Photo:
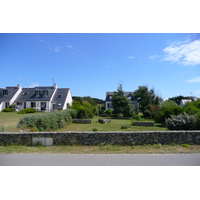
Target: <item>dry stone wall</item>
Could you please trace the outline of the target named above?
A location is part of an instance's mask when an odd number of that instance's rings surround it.
[[[144,132],[146,131],[138,132],[117,132],[111,131],[113,132],[30,132],[24,133],[26,132],[10,133],[0,133],[0,145],[18,144],[25,145],[33,145],[34,139],[36,142],[36,138],[43,140],[47,137],[49,141],[51,137],[52,145],[59,145],[63,144],[70,145],[75,144],[86,145],[109,144],[132,145],[133,143],[137,145],[148,144],[155,144],[159,143],[164,144],[169,144],[173,143],[182,144],[200,144],[200,131],[164,131]]]

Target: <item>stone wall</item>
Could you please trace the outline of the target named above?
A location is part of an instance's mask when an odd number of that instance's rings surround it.
[[[135,121],[134,124],[136,126],[154,126],[154,122],[142,121]]]
[[[90,119],[73,119],[73,123],[82,124],[91,124],[92,122],[92,120]]]
[[[3,145],[14,144],[31,145],[37,140],[33,138],[38,138],[39,141],[43,141],[47,137],[49,141],[51,137],[53,145],[69,144],[69,145],[73,144],[88,145],[107,144],[111,144],[130,145],[134,143],[139,145],[146,144],[155,144],[159,143],[164,144],[169,144],[173,143],[182,144],[200,144],[200,131],[157,131],[147,132],[143,131],[139,132],[117,132],[111,131],[113,132],[31,132],[5,133],[0,133],[0,144]]]

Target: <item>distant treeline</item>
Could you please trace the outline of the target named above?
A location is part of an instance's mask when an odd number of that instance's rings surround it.
[[[98,105],[99,104],[104,104],[104,101],[101,99],[95,98],[89,97],[91,96],[82,97],[76,96],[72,96],[72,99],[78,101],[86,101],[94,106]]]

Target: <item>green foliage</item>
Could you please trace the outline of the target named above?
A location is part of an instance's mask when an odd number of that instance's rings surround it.
[[[180,146],[185,147],[186,147],[186,148],[191,146],[188,144],[183,144]]]
[[[6,108],[1,111],[3,112],[14,112],[16,110],[13,108]]]
[[[127,125],[123,125],[122,124],[121,129],[127,129],[131,127]]]
[[[124,92],[123,91],[122,86],[121,84],[116,92],[115,91],[112,98],[112,102],[113,108],[114,109],[113,114],[115,114],[117,116],[121,114],[123,114],[124,117],[133,117],[135,114],[135,110],[133,105],[129,99],[124,96]]]
[[[159,103],[163,100],[160,97],[155,94],[154,89],[149,90],[147,86],[139,86],[137,90],[134,91],[134,95],[137,100],[138,100],[139,106],[139,110],[144,114],[145,111],[150,110],[150,105],[159,105]],[[148,112],[147,116],[149,114]]]
[[[196,113],[200,112],[200,100],[195,101],[189,102],[184,106],[183,110],[184,108],[184,112],[188,113],[189,114],[198,114]]]
[[[113,113],[111,109],[110,108],[106,110],[101,112],[100,115],[102,117],[111,117]]]
[[[98,129],[97,128],[93,128],[93,131],[98,131]]]
[[[26,116],[20,120],[17,126],[17,128],[22,129],[29,129],[34,130],[45,131],[56,130],[63,127],[66,123],[70,123],[75,116],[76,116],[76,112],[75,111],[71,109],[67,109],[67,110],[60,111],[42,114],[38,115],[34,115]]]
[[[89,97],[91,96],[81,97],[77,96],[73,96],[72,98],[74,102],[74,100],[77,101],[85,101],[89,103],[94,106],[96,106],[98,104],[104,104],[104,101],[101,99],[95,98]]]
[[[23,110],[22,110],[16,113],[20,114],[33,113],[37,112],[36,111],[36,109],[34,108],[27,108]]]
[[[97,107],[96,107],[85,101],[78,101],[74,100],[72,105],[71,108],[76,110],[77,114],[77,118],[80,119],[90,119],[95,115],[97,111]]]
[[[155,122],[159,123],[166,122],[164,121],[172,115],[175,115],[176,116],[182,113],[183,113],[183,108],[182,108],[179,106],[168,107],[164,106],[166,107],[162,107],[160,111],[157,112],[154,118]]]
[[[138,121],[142,120],[141,116],[139,114],[135,114],[137,115],[134,115],[133,119]]]
[[[173,130],[196,130],[197,128],[197,116],[195,115],[189,115],[186,113],[182,114],[181,114],[177,116],[172,116],[166,120],[167,125],[168,129]]]

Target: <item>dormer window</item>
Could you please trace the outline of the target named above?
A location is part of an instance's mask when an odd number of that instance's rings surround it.
[[[29,93],[25,92],[24,91],[23,96],[27,96],[27,94]]]
[[[44,96],[48,96],[48,90],[44,90],[43,92]]]
[[[61,98],[63,96],[59,94],[58,96],[57,94],[57,98]]]
[[[3,90],[3,95],[8,95],[8,90]]]
[[[112,98],[112,96],[109,96],[110,101]]]
[[[39,91],[35,91],[35,94],[38,98],[40,94]]]

